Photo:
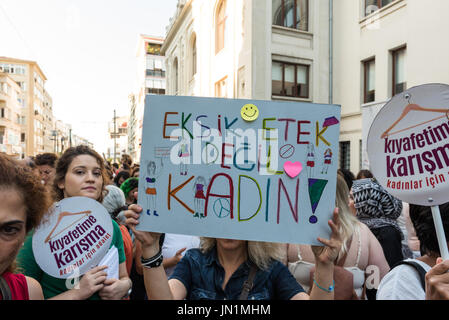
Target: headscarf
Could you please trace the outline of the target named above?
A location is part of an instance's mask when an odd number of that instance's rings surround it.
[[[104,188],[106,188],[108,192],[104,198],[102,204],[106,209],[113,219],[117,219],[122,222],[124,215],[119,213],[121,213],[127,209],[125,198],[123,191],[119,188],[113,185],[108,185]]]
[[[397,222],[397,220],[402,211],[402,201],[394,197],[385,190],[378,182],[371,178],[367,178],[353,181],[352,189],[357,216],[360,221],[367,225],[370,229],[374,229],[387,226],[391,226],[397,229],[403,239],[403,234]]]
[[[139,187],[138,186],[138,178],[132,177],[124,181],[120,187],[120,188],[123,192],[126,198],[127,197],[128,197],[129,192],[135,188]]]

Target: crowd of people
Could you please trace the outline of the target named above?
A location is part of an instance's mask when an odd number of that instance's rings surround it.
[[[0,153],[0,300],[39,300],[43,299],[92,300],[198,299],[259,300],[302,300],[306,299],[327,300],[412,300],[449,299],[449,261],[442,261],[430,208],[404,203],[387,192],[368,170],[362,170],[356,176],[348,170],[339,169],[337,176],[335,209],[329,222],[330,239],[317,238],[321,246],[287,244],[154,233],[135,230],[143,210],[137,203],[140,166],[125,154],[119,163],[110,163],[87,145],[68,148],[59,158],[56,154],[47,153],[17,161]],[[87,197],[102,203],[111,218],[113,229],[111,246],[117,247],[119,271],[116,279],[107,277],[106,266],[98,265],[80,276],[77,286],[68,286],[66,280],[53,277],[40,267],[33,252],[33,232],[51,212],[50,207],[58,201],[77,196]],[[449,236],[449,203],[439,205],[445,233]]]

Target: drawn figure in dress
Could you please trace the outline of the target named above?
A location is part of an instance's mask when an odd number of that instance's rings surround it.
[[[307,149],[307,167],[308,177],[313,177],[315,164],[315,152],[313,143],[309,143]]]
[[[145,192],[147,196],[147,212],[146,210],[147,215],[151,215],[158,216],[157,211],[156,205],[157,201],[156,180],[158,178],[156,164],[154,161],[149,161],[146,168],[145,186]]]
[[[185,138],[183,138],[181,143],[180,148],[178,152],[178,156],[180,157],[180,174],[183,175],[187,175],[187,165],[189,162],[190,155],[189,148],[189,144]]]
[[[332,152],[330,148],[327,148],[324,154],[324,161],[321,173],[323,174],[327,174],[329,166],[331,165],[332,159]]]
[[[204,218],[204,209],[206,198],[204,192],[205,189],[207,184],[205,178],[201,176],[199,176],[195,179],[194,184],[194,204],[195,210],[194,217],[200,218]]]

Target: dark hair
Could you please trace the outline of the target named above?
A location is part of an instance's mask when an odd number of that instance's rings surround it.
[[[26,224],[25,229],[27,233],[38,226],[51,204],[51,200],[46,190],[45,186],[41,183],[39,178],[33,173],[31,168],[25,165],[21,165],[19,162],[12,159],[5,155],[0,154],[0,189],[7,190],[16,190],[21,197],[26,208]],[[15,266],[14,264],[8,267],[8,271],[14,271]]]
[[[55,164],[58,158],[55,153],[44,153],[36,156],[35,161],[36,166],[47,165],[53,168],[55,167]]]
[[[113,167],[117,169],[119,168],[119,167],[118,163],[113,163],[112,166]]]
[[[356,177],[356,180],[358,180],[366,178],[374,178],[373,174],[368,170],[367,169],[363,169],[359,171]]]
[[[124,181],[123,182],[130,177],[130,173],[127,171],[120,171],[114,179],[114,182],[117,187],[121,187],[120,186],[118,183],[121,177]]]
[[[129,166],[131,166],[133,162],[131,156],[127,154],[123,154],[121,160],[122,164],[126,163]]]
[[[441,256],[433,218],[431,208],[432,207],[409,204],[409,212],[410,218],[416,231],[416,234],[420,242],[420,247],[421,255],[426,255],[436,254]],[[447,239],[449,235],[449,202],[439,205],[439,206],[444,232]]]
[[[0,187],[13,188],[17,189],[23,198],[27,213],[26,230],[27,232],[36,227],[39,223],[43,215],[48,209],[51,204],[51,199],[49,199],[45,186],[40,181],[36,174],[35,176],[29,167],[22,165],[7,156],[0,154]]]
[[[103,163],[105,164],[105,169],[108,175],[108,177],[110,181],[113,180],[113,171],[111,167],[108,162]]]
[[[96,199],[97,201],[102,202],[104,196],[105,188],[109,181],[106,170],[104,164],[104,160],[97,152],[86,145],[79,145],[79,146],[68,148],[59,159],[56,164],[56,172],[53,187],[53,192],[55,200],[58,201],[62,200],[64,197],[64,191],[57,186],[64,181],[69,167],[74,158],[81,155],[89,155],[95,158],[100,168],[103,181],[102,190],[99,199]]]
[[[140,167],[138,166],[134,166],[134,167],[131,171],[131,172],[130,176],[133,177],[136,172],[140,172]]]
[[[351,189],[354,179],[355,181],[355,177],[354,175],[350,170],[346,169],[338,169],[338,173],[343,177],[347,185],[349,190]]]

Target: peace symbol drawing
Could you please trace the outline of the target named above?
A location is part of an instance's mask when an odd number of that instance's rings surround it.
[[[230,203],[228,199],[226,198],[219,198],[213,202],[213,208],[215,215],[219,218],[225,218],[230,215]]]

